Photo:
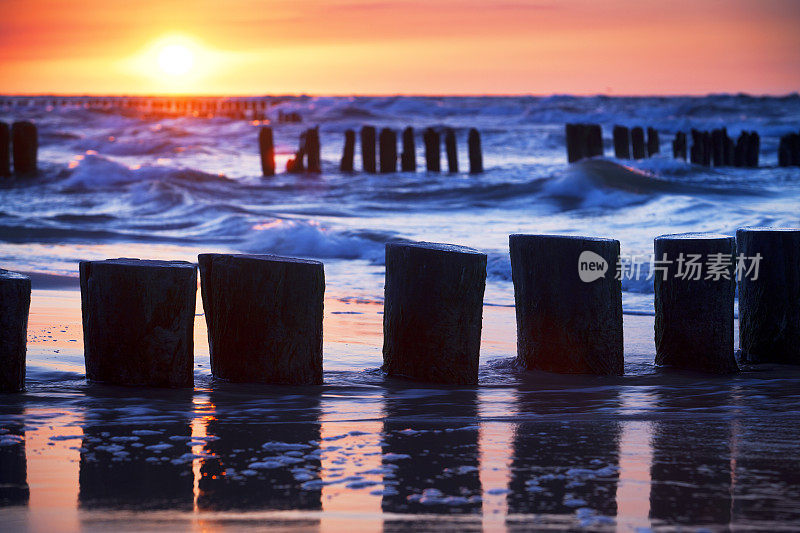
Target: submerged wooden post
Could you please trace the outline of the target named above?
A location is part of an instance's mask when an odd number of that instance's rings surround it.
[[[599,238],[545,235],[524,235],[516,234],[509,237],[509,241],[517,320],[517,361],[526,368],[552,372],[606,375],[621,375],[623,371],[623,337],[621,281],[615,277],[620,251],[619,241]]]
[[[389,128],[383,128],[380,133],[379,137],[380,157],[380,173],[393,173],[397,172],[397,139],[395,131]]]
[[[477,129],[471,128],[468,135],[468,151],[470,166],[470,173],[474,174],[483,172],[484,170],[480,135]]]
[[[680,132],[676,132],[675,137],[672,143],[673,153],[673,157],[676,159],[681,159],[685,161],[687,158],[687,137],[684,132],[678,131]]]
[[[631,129],[631,133],[632,151],[633,159],[637,160],[644,159],[646,156],[645,148],[644,131],[641,127],[635,127]]]
[[[25,382],[27,329],[31,295],[31,281],[28,276],[0,269],[0,392],[18,392],[24,390]]]
[[[4,122],[0,122],[0,177],[7,177],[11,175],[10,162],[11,148],[10,141],[11,143],[10,129],[9,125]]]
[[[123,258],[100,261],[83,261],[79,263],[86,377],[90,380],[120,385],[166,387],[193,387],[193,331],[197,282],[196,265],[183,261],[161,261],[130,259]]]
[[[579,124],[568,123],[565,127],[566,144],[567,152],[567,159],[569,163],[572,163],[578,161],[584,157],[583,134],[583,125]]]
[[[675,234],[656,237],[654,243],[655,255],[654,264],[656,364],[680,369],[722,374],[737,372],[738,368],[734,356],[734,299],[735,287],[734,264],[735,243],[733,237],[710,234]],[[700,266],[692,267],[688,263],[693,257]]]
[[[376,173],[377,169],[376,164],[376,129],[372,126],[363,126],[360,133],[361,143],[362,167],[364,172],[372,173]]]
[[[272,128],[267,126],[260,127],[259,136],[259,140],[262,175],[265,176],[273,176],[275,172],[274,147],[273,134]]]
[[[405,172],[415,172],[417,168],[414,132],[413,128],[409,126],[404,129],[403,134],[403,145],[401,157],[401,170]]]
[[[737,266],[737,275],[739,287],[739,321],[741,356],[744,363],[776,363],[800,365],[800,228],[741,228],[736,232],[737,257],[740,262]]]
[[[280,384],[305,385],[321,384],[323,380],[322,364],[323,360],[322,344],[323,304],[325,284],[323,264],[317,261],[264,255],[200,254],[198,258],[201,277],[201,292],[208,329],[212,374],[216,377],[235,382],[254,382]]]
[[[421,381],[456,384],[476,384],[478,380],[478,366],[486,274],[487,256],[471,248],[446,244],[423,243],[386,243],[386,273],[384,309],[384,370],[390,375],[402,376]]]
[[[319,127],[310,128],[306,133],[307,168],[309,173],[321,173],[321,150],[319,134]]]
[[[441,150],[440,136],[438,132],[432,128],[428,127],[424,132],[423,137],[425,145],[426,169],[427,171],[440,172]]]
[[[630,132],[627,127],[616,125],[613,129],[613,138],[615,154],[615,157],[619,159],[630,159]]]
[[[651,127],[647,127],[647,153],[648,157],[652,157],[656,154],[660,152],[660,143],[658,131]]]
[[[445,145],[448,164],[448,171],[451,173],[459,173],[457,151],[457,147],[455,133],[452,128],[445,128]]]
[[[11,129],[11,133],[13,149],[13,159],[14,169],[17,174],[32,174],[36,172],[37,168],[38,138],[37,128],[33,123],[26,121],[14,122]]]
[[[345,172],[354,172],[355,131],[349,129],[345,131],[345,141],[340,166],[340,171]]]

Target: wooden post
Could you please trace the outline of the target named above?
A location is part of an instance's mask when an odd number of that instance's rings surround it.
[[[156,261],[132,259],[112,259],[101,261],[83,261],[79,263],[86,375],[89,380],[120,385],[164,387],[193,387],[193,331],[197,282],[196,267],[191,263],[180,261]]]
[[[18,392],[24,390],[25,384],[27,329],[31,295],[31,281],[28,276],[0,269],[0,392]]]
[[[321,150],[319,134],[319,126],[307,130],[306,135],[307,167],[308,172],[313,173],[321,173]]]
[[[709,234],[661,235],[654,240],[656,270],[653,274],[655,293],[655,324],[656,364],[680,369],[722,374],[735,373],[738,369],[734,356],[734,299],[735,287],[734,264],[735,243],[733,237]],[[695,269],[688,267],[687,260],[696,257],[701,267]]]
[[[633,127],[631,131],[632,151],[633,159],[637,160],[644,159],[646,156],[645,148],[644,131],[641,127]]]
[[[376,173],[377,169],[376,164],[376,129],[372,126],[363,126],[360,133],[361,142],[362,164],[364,172],[372,173]]]
[[[306,130],[301,135],[299,141],[299,145],[294,157],[289,159],[286,164],[286,170],[290,173],[301,173],[305,171],[305,165],[304,161],[307,153],[308,132],[311,130]]]
[[[630,132],[628,128],[623,126],[615,125],[613,129],[613,138],[615,153],[615,157],[619,159],[630,159]]]
[[[14,122],[11,129],[11,133],[13,148],[13,157],[14,169],[17,174],[25,175],[35,173],[37,169],[38,135],[36,126],[32,123],[27,121]]]
[[[10,142],[11,142],[10,129],[8,124],[4,122],[0,122],[0,177],[7,177],[11,175],[10,162],[11,149]]]
[[[792,157],[790,145],[789,140],[789,135],[783,135],[780,139],[778,151],[778,163],[780,167],[787,167],[791,165],[791,161]]]
[[[383,128],[380,132],[379,138],[380,154],[380,173],[393,173],[397,172],[397,139],[395,131],[389,128]]]
[[[436,172],[440,172],[441,149],[440,136],[438,132],[432,128],[428,127],[424,132],[423,137],[425,145],[426,169],[427,171]]]
[[[401,157],[401,170],[405,172],[415,172],[417,167],[415,145],[414,130],[411,126],[404,128],[403,135],[403,147]]]
[[[586,145],[585,152],[589,157],[602,156],[604,155],[602,136],[602,129],[600,125],[596,124],[589,124],[584,125],[586,137]]]
[[[565,127],[565,132],[568,164],[578,161],[584,157],[583,134],[583,125],[579,124],[568,123]]]
[[[574,373],[608,375],[621,375],[623,371],[623,335],[621,282],[615,276],[620,250],[619,241],[599,238],[545,235],[517,235],[509,236],[517,322],[517,360],[525,368],[561,373]]]
[[[658,131],[651,127],[647,127],[647,153],[648,157],[653,157],[655,154],[660,153],[660,143]]]
[[[272,127],[264,126],[260,128],[259,135],[259,140],[262,175],[265,176],[273,176],[275,172],[274,147]]]
[[[746,131],[742,131],[737,140],[734,153],[733,164],[734,167],[742,167],[746,166],[746,156],[750,140],[750,136]]]
[[[355,133],[352,129],[345,130],[345,141],[340,166],[340,172],[353,172],[354,170]]]
[[[484,170],[480,135],[477,129],[471,128],[468,135],[468,150],[470,166],[470,173],[474,174],[483,172]]]
[[[280,384],[309,385],[321,384],[323,380],[323,305],[325,284],[323,264],[318,261],[263,255],[200,254],[198,258],[201,277],[201,291],[208,329],[212,374],[216,377],[235,382],[254,382]]]
[[[685,161],[687,158],[687,138],[685,133],[680,131],[676,132],[675,137],[672,144],[673,150],[673,157],[676,159],[681,159]]]
[[[419,381],[456,384],[476,384],[478,380],[478,366],[482,320],[483,297],[485,287],[487,256],[471,248],[437,243],[386,243],[386,275],[384,307],[384,370],[390,375],[402,376]]]
[[[757,168],[759,165],[760,143],[760,135],[754,131],[750,133],[745,156],[745,166],[752,168]]]
[[[725,135],[722,129],[716,129],[711,132],[711,140],[712,146],[711,159],[713,166],[718,167],[724,166],[725,162],[725,152],[726,146],[725,139]]]
[[[740,262],[736,267],[739,287],[739,314],[740,344],[743,361],[749,363],[776,363],[800,365],[800,228],[741,228],[736,232],[737,256]],[[754,268],[756,261],[758,268]]]
[[[455,173],[459,172],[457,152],[457,147],[455,133],[452,128],[445,128],[445,145],[448,164],[448,171],[451,173]]]

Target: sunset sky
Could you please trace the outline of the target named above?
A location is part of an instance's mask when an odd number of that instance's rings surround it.
[[[0,93],[131,94],[168,93],[226,94],[632,94],[702,94],[712,92],[745,92],[757,94],[784,94],[800,90],[800,0],[624,0],[603,2],[592,0],[535,1],[423,0],[140,0],[133,2],[110,0],[0,0]]]

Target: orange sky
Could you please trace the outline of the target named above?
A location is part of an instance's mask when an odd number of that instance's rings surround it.
[[[0,93],[137,94],[176,92],[206,94],[541,94],[702,94],[710,92],[737,92],[783,94],[800,90],[800,0],[624,0],[603,2],[592,0],[259,0],[70,0],[0,0]],[[160,44],[166,39],[184,39],[195,53],[194,65],[187,75],[165,76],[156,63]]]

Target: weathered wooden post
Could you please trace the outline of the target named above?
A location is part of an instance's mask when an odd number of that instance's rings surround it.
[[[402,376],[421,381],[457,384],[476,384],[478,380],[478,366],[482,320],[483,298],[485,288],[487,256],[471,248],[446,244],[422,243],[386,243],[386,270],[384,320],[384,370],[390,375]]]
[[[746,166],[746,155],[750,139],[749,134],[743,130],[737,140],[734,153],[733,165],[736,167],[742,167]]]
[[[31,281],[28,276],[0,269],[0,392],[17,392],[24,390],[25,382],[27,329],[31,295]]]
[[[759,165],[760,143],[760,135],[754,131],[750,133],[745,156],[745,166],[752,168],[757,168]]]
[[[417,168],[414,132],[413,128],[409,126],[404,129],[403,134],[403,145],[401,157],[401,170],[405,172],[415,172]]]
[[[678,131],[680,132],[676,132],[675,137],[672,143],[673,151],[673,157],[676,159],[681,159],[685,161],[687,158],[687,137],[684,132]]]
[[[383,128],[380,132],[379,138],[380,154],[380,173],[393,173],[397,172],[397,141],[396,132],[389,128]]]
[[[648,157],[652,157],[656,154],[660,152],[660,143],[658,131],[651,127],[647,127],[647,153]]]
[[[319,127],[315,127],[307,130],[306,135],[307,167],[308,172],[313,173],[321,173],[321,150],[319,134]]]
[[[737,372],[738,368],[734,356],[734,299],[735,287],[734,264],[735,243],[733,237],[710,234],[677,234],[657,236],[654,242],[655,254],[653,271],[655,294],[655,324],[656,364],[682,369],[722,374]],[[690,266],[693,258],[700,264],[696,267]]]
[[[724,155],[726,146],[724,136],[725,135],[722,129],[716,129],[711,131],[711,137],[712,149],[711,158],[713,166],[724,166]]]
[[[317,261],[264,255],[200,254],[198,258],[201,277],[201,292],[208,329],[212,374],[216,377],[235,382],[252,382],[301,385],[321,384],[323,380],[322,364],[323,360],[323,305],[325,284],[323,264]]]
[[[343,151],[343,153],[340,164],[340,172],[354,172],[355,131],[349,129],[345,131],[345,141]]]
[[[267,126],[260,127],[259,136],[259,140],[262,175],[265,176],[273,176],[275,172],[274,147],[273,134],[272,128]]]
[[[300,136],[298,149],[295,154],[294,157],[289,159],[286,164],[286,170],[290,173],[301,173],[305,171],[305,161],[308,148],[308,134],[309,130],[305,130]]]
[[[457,151],[457,147],[455,133],[452,128],[445,128],[445,141],[446,155],[448,163],[448,171],[451,173],[459,173]]]
[[[197,281],[196,265],[183,261],[155,261],[122,258],[99,261],[83,261],[79,263],[86,375],[89,380],[113,384],[164,387],[193,387],[193,330]]]
[[[637,160],[644,159],[646,156],[645,148],[644,131],[641,127],[635,127],[631,129],[631,133],[632,151],[633,159]]]
[[[623,371],[623,335],[621,282],[615,275],[620,252],[619,240],[597,238],[549,235],[524,235],[516,234],[509,237],[510,252],[515,298],[517,326],[517,361],[526,368],[561,373],[576,373],[606,375],[621,375]]]
[[[363,126],[360,133],[361,143],[362,165],[364,172],[371,173],[376,173],[377,169],[376,164],[376,129],[372,126]]]
[[[739,287],[739,319],[741,358],[744,363],[779,363],[800,365],[800,228],[741,228],[736,232],[737,256],[737,275]]]
[[[615,157],[619,159],[630,159],[630,132],[628,128],[620,125],[615,125],[613,129],[613,138],[615,154]]]
[[[0,122],[0,177],[7,177],[11,175],[10,162],[11,149],[10,142],[11,141],[10,134],[10,129],[8,124],[4,122]]]
[[[17,174],[32,174],[36,172],[37,168],[38,138],[37,128],[33,123],[26,121],[14,122],[11,129],[11,133],[13,149],[13,157],[14,169]]]
[[[596,124],[589,124],[584,125],[586,138],[586,145],[585,152],[589,157],[602,156],[604,155],[602,136],[602,129],[600,125]]]
[[[426,169],[427,171],[440,172],[441,150],[440,136],[438,132],[432,128],[428,127],[424,132],[423,137],[425,145]]]
[[[789,140],[789,135],[783,135],[780,139],[779,143],[778,152],[778,163],[780,167],[786,167],[791,165],[791,161],[792,157],[790,145]]]
[[[470,173],[474,174],[483,172],[484,170],[480,135],[477,129],[471,128],[468,135],[468,151],[470,166]]]
[[[568,163],[572,163],[578,161],[584,157],[583,148],[583,125],[579,124],[568,123],[565,127],[565,131],[567,154]]]

